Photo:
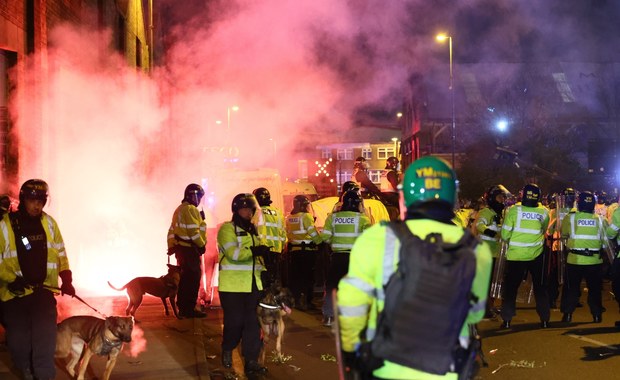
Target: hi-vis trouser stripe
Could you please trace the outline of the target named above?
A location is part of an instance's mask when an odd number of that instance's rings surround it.
[[[571,214],[570,217],[570,228],[571,226],[570,236],[572,239],[589,240],[595,240],[600,241],[601,239],[600,229],[597,228],[597,234],[595,235],[588,235],[576,234],[576,231],[575,214]],[[597,223],[595,218],[595,223]]]

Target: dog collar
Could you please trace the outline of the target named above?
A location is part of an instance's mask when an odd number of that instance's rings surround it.
[[[260,302],[259,301],[259,306],[260,306],[267,309],[280,309],[280,306],[274,305],[270,305]]]

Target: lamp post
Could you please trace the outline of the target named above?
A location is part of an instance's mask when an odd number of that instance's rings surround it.
[[[236,112],[237,111],[239,110],[239,107],[235,105],[233,106],[231,106],[227,107],[227,129],[230,130],[231,122],[231,110]]]
[[[455,99],[453,81],[453,68],[452,37],[444,34],[440,34],[435,37],[439,42],[443,42],[447,39],[449,42],[449,87],[451,94],[451,100],[452,128],[452,136],[451,163],[453,168],[455,168],[455,141],[456,137],[455,114]]]

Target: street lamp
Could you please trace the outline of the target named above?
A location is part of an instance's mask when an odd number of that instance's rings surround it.
[[[397,157],[397,146],[398,138],[396,137],[392,137],[394,138],[391,138],[392,143],[393,141],[394,156]]]
[[[230,130],[230,128],[231,122],[230,124],[231,116],[231,110],[236,112],[237,111],[239,110],[239,107],[235,105],[233,106],[231,106],[227,107],[227,129]]]
[[[450,76],[449,87],[451,94],[452,118],[452,142],[451,161],[453,169],[455,168],[455,136],[456,132],[455,121],[455,99],[453,81],[453,64],[452,41],[452,37],[444,34],[440,34],[436,36],[437,41],[442,42],[447,39],[449,42],[449,68]]]

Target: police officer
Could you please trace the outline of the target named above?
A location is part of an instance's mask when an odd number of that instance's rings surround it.
[[[242,347],[242,352],[245,362],[245,374],[251,379],[266,373],[267,369],[258,363],[258,357],[261,349],[260,328],[256,311],[259,300],[259,291],[263,289],[261,278],[261,272],[265,270],[262,257],[270,248],[260,244],[260,239],[256,226],[252,223],[252,219],[257,211],[258,205],[254,196],[248,193],[241,193],[234,197],[231,204],[232,220],[222,224],[217,235],[220,267],[218,291],[224,314],[223,318],[224,322],[222,348],[222,363],[225,368],[232,368],[232,352],[241,341]]]
[[[373,183],[368,175],[368,165],[365,158],[360,156],[355,160],[352,176],[352,180],[357,183],[360,187],[362,196],[366,198],[376,197],[380,199],[382,195],[380,189]]]
[[[342,348],[346,360],[351,360],[361,342],[361,337],[365,332],[365,339],[369,341],[373,340],[377,322],[377,316],[384,308],[384,286],[397,267],[400,247],[400,243],[391,230],[386,224],[382,223],[369,228],[355,241],[351,253],[348,273],[340,282],[338,288],[338,308]],[[441,158],[426,156],[415,161],[409,166],[404,174],[402,196],[407,209],[405,221],[409,230],[423,239],[430,233],[441,233],[444,242],[455,243],[464,235],[463,228],[451,223],[457,195],[456,176],[449,164]],[[491,255],[487,245],[479,244],[476,248],[476,271],[471,290],[473,295],[479,301],[471,308],[461,331],[461,338],[464,342],[469,340],[468,324],[476,323],[482,319],[486,300],[491,269]],[[439,375],[435,376],[385,360],[382,366],[373,372],[373,378],[382,379],[455,378],[457,374],[449,373],[443,377]]]
[[[20,187],[18,210],[5,215],[0,222],[0,250],[2,257],[0,264],[0,298],[3,302],[4,324],[6,331],[6,342],[14,364],[24,379],[54,379],[56,374],[54,360],[57,329],[56,325],[57,313],[54,294],[58,292],[58,276],[62,281],[60,293],[75,296],[75,290],[72,284],[72,276],[62,236],[55,220],[42,210],[47,202],[49,188],[46,182],[40,179],[30,179]]]
[[[204,195],[204,190],[200,185],[193,183],[186,186],[184,197],[181,203],[174,211],[167,238],[168,254],[175,254],[176,260],[182,271],[178,288],[177,301],[180,317],[189,318],[201,318],[207,315],[195,309],[199,289],[202,270],[200,259],[206,248],[206,224],[203,213],[197,207]]]
[[[606,230],[607,239],[614,240],[616,252],[611,271],[612,277],[612,290],[615,295],[620,295],[620,253],[617,248],[620,247],[620,207],[616,207],[611,216],[611,220]],[[616,296],[615,299],[620,309],[620,296]],[[620,329],[620,321],[615,321],[615,326]]]
[[[502,184],[492,185],[485,193],[484,198],[486,203],[486,207],[482,208],[478,213],[474,224],[476,231],[482,240],[489,245],[493,258],[494,267],[499,256],[500,248],[499,240],[503,217],[503,211],[505,206],[505,202],[510,193]],[[485,316],[487,318],[493,317],[494,304],[495,300],[489,297],[487,302]]]
[[[399,160],[395,157],[392,156],[387,159],[385,169],[382,171],[380,179],[380,189],[384,199],[388,205],[397,208],[399,207],[398,200],[399,199],[397,187],[399,183],[399,177],[398,168]]]
[[[550,307],[555,309],[557,306],[557,301],[559,294],[559,286],[558,271],[566,268],[559,268],[560,254],[564,259],[566,256],[566,252],[561,251],[560,238],[561,221],[570,213],[574,213],[578,210],[575,207],[576,193],[573,188],[565,188],[562,193],[560,207],[557,206],[557,202],[554,202],[557,207],[549,210],[549,215],[550,221],[547,233],[547,238],[550,243],[550,253],[547,267],[548,281],[548,291]]]
[[[567,246],[568,252],[566,268],[566,280],[563,286],[561,302],[561,309],[563,313],[562,322],[571,322],[573,313],[579,300],[579,290],[581,281],[585,278],[588,289],[588,304],[595,323],[600,323],[602,319],[602,259],[600,252],[602,245],[602,239],[601,232],[606,228],[602,224],[604,220],[595,214],[595,197],[593,193],[588,191],[582,191],[577,198],[578,212],[569,214],[563,218],[561,224],[561,235],[563,239],[567,239]]]
[[[326,220],[325,225],[320,235],[324,242],[330,244],[332,253],[326,281],[326,288],[322,310],[323,314],[323,324],[328,327],[332,325],[334,314],[332,296],[332,291],[337,288],[338,283],[348,270],[350,252],[353,244],[359,235],[371,225],[371,221],[364,213],[364,208],[362,198],[356,190],[351,190],[342,195],[343,202],[341,210],[336,213],[330,214]]]
[[[518,289],[527,272],[531,273],[536,303],[536,309],[541,321],[541,328],[547,328],[550,316],[550,309],[546,287],[546,280],[544,272],[544,255],[543,257],[544,234],[548,227],[549,221],[548,211],[540,203],[541,193],[539,187],[534,184],[528,184],[523,187],[521,204],[516,204],[507,210],[501,232],[501,238],[507,242],[506,260],[502,296],[501,316],[503,320],[501,328],[510,328],[512,318],[516,313],[516,301]]]
[[[261,209],[261,214],[257,226],[258,233],[262,243],[269,247],[269,251],[264,258],[267,269],[264,273],[263,280],[263,287],[268,288],[280,275],[280,267],[282,251],[286,243],[286,231],[284,227],[284,218],[282,212],[278,209],[271,206],[272,202],[269,190],[263,187],[260,187],[252,191]]]
[[[291,255],[291,268],[290,279],[291,290],[295,298],[297,308],[301,310],[306,310],[312,307],[312,300],[314,285],[314,275],[315,265],[318,254],[318,247],[322,240],[314,224],[314,218],[310,211],[310,201],[305,195],[296,195],[293,200],[293,208],[290,215],[286,216],[286,224],[287,238],[289,242],[288,247],[289,254]]]

